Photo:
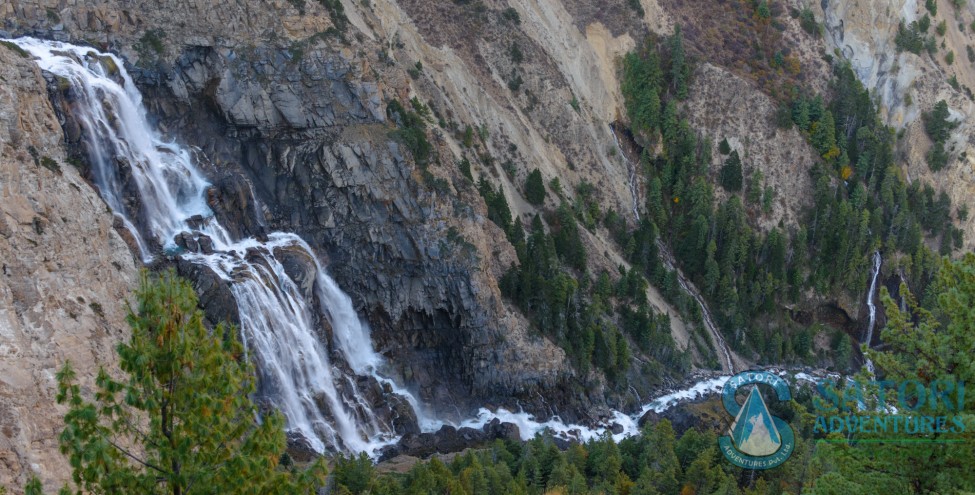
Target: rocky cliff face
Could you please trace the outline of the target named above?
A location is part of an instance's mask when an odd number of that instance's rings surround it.
[[[36,473],[47,486],[60,486],[69,476],[57,445],[64,410],[55,401],[57,371],[70,359],[83,385],[91,386],[100,365],[118,373],[114,346],[126,337],[126,301],[138,278],[131,253],[113,226],[113,216],[97,193],[66,160],[61,128],[44,90],[45,83],[34,63],[6,46],[0,46],[0,207],[0,417],[0,486],[19,486],[25,482],[29,473]]]
[[[970,91],[975,91],[975,67],[968,54],[973,47],[971,30],[975,6],[966,1],[960,9],[953,8],[952,2],[937,2],[938,14],[934,15],[927,35],[935,37],[935,52],[915,54],[905,51],[899,53],[895,41],[899,23],[910,24],[929,14],[924,2],[913,0],[850,2],[823,0],[820,4],[828,44],[850,61],[857,75],[879,100],[889,125],[903,133],[897,145],[904,160],[904,169],[910,181],[922,181],[948,193],[954,205],[972,208],[975,195],[975,133],[973,122],[975,107]],[[945,147],[951,154],[949,165],[939,172],[931,172],[925,158],[932,144],[923,129],[922,114],[930,110],[939,99],[947,102],[954,120],[958,125]],[[970,249],[975,241],[975,220],[970,216],[965,220],[955,218],[965,232],[965,249]],[[944,37],[936,34],[936,25],[943,21],[946,28]],[[950,64],[945,60],[950,51],[955,60]],[[954,88],[949,81],[954,76],[959,86]]]
[[[487,219],[484,202],[455,164],[467,158],[474,176],[499,183],[512,209],[525,223],[542,210],[523,199],[522,185],[529,171],[539,168],[547,184],[557,178],[570,202],[583,181],[595,186],[595,197],[603,211],[614,209],[633,225],[643,202],[638,160],[610,127],[624,116],[618,81],[618,58],[650,35],[667,35],[683,24],[691,53],[705,55],[724,18],[700,12],[694,2],[641,0],[642,17],[626,3],[585,0],[494,0],[475,2],[400,0],[344,1],[344,15],[318,1],[215,2],[199,0],[0,1],[6,35],[28,34],[89,44],[121,53],[129,63],[153,117],[171,138],[199,148],[214,187],[211,200],[223,222],[250,236],[268,229],[294,231],[308,241],[372,327],[377,348],[389,358],[392,373],[447,415],[486,405],[519,405],[543,415],[559,412],[566,421],[599,414],[602,405],[623,405],[638,398],[605,392],[599,377],[576,377],[558,346],[532,332],[525,318],[500,296],[497,279],[518,259],[499,228]],[[63,133],[44,95],[46,84],[27,61],[1,49],[10,98],[1,101],[16,116],[4,141],[4,162],[22,200],[3,203],[0,248],[22,282],[9,285],[0,312],[12,329],[0,345],[36,348],[10,369],[54,370],[62,356],[111,363],[110,346],[123,327],[119,303],[132,285],[134,267],[97,195],[82,181],[60,144],[64,134],[72,157],[83,158],[83,145],[69,124]],[[782,37],[811,85],[822,91],[829,72],[821,54],[835,47],[853,61],[859,76],[879,93],[892,122],[907,126],[908,172],[946,187],[959,205],[973,183],[965,159],[940,174],[929,174],[922,159],[927,145],[917,116],[939,98],[947,98],[957,115],[971,115],[970,102],[946,85],[943,69],[957,73],[959,81],[975,88],[956,25],[948,25],[957,60],[951,69],[914,55],[891,55],[897,13],[918,10],[913,3],[887,8],[880,2],[830,2],[818,11],[828,30],[825,44],[804,34],[795,19],[783,14]],[[795,224],[811,196],[807,170],[813,153],[797,132],[774,127],[775,99],[761,89],[762,78],[740,65],[731,42],[712,60],[698,65],[687,116],[714,143],[726,137],[744,156],[747,173],[758,167],[776,192],[775,208],[758,220],[762,228]],[[431,163],[418,165],[396,133],[387,105],[415,97],[431,109]],[[58,410],[31,418],[3,413],[12,437],[43,423],[43,442],[21,436],[9,442],[12,472],[23,473],[33,456],[53,455]],[[204,305],[212,319],[236,318],[232,300],[211,276],[181,268],[196,281]],[[604,228],[583,234],[590,254],[590,271],[613,271],[625,261]],[[28,337],[24,314],[43,315],[49,337],[95,335],[58,356]],[[651,300],[657,310],[672,315],[675,341],[687,349],[693,328],[651,288]],[[37,387],[0,407],[53,396],[50,376],[3,388]],[[955,132],[956,156],[966,147],[966,123]],[[33,274],[58,264],[66,267],[43,278]],[[61,175],[44,167],[46,156],[60,165]],[[80,287],[62,298],[53,286]],[[908,87],[917,93],[909,106],[902,97]],[[56,479],[48,463],[36,468]],[[547,209],[559,202],[550,188]]]
[[[55,1],[0,6],[13,15],[7,27],[19,33],[39,32],[50,37],[132,47],[119,50],[137,64],[136,76],[152,113],[175,138],[201,148],[210,163],[205,167],[216,185],[214,202],[244,234],[253,235],[265,227],[252,213],[264,217],[268,228],[298,232],[323,255],[329,270],[355,300],[358,310],[373,326],[375,343],[396,365],[393,371],[431,403],[451,405],[446,409],[466,411],[485,400],[537,400],[539,388],[558,387],[572,376],[563,363],[562,351],[541,338],[530,336],[525,318],[503,306],[495,281],[516,257],[498,229],[485,219],[483,205],[474,189],[457,173],[445,142],[433,142],[444,155],[443,166],[431,165],[446,186],[431,188],[407,151],[391,136],[394,126],[386,117],[386,102],[410,96],[406,71],[381,58],[381,48],[350,28],[342,34],[331,16],[319,3],[267,3],[247,9],[232,5],[216,10],[208,3],[172,2],[164,6],[99,4],[61,8]],[[198,277],[204,303],[213,315],[234,318],[231,302],[205,275]],[[244,204],[255,195],[260,205]]]

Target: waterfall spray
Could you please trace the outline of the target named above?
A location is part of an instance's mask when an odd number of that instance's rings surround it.
[[[71,85],[73,111],[85,133],[93,177],[103,199],[131,233],[145,262],[152,260],[151,246],[161,247],[165,253],[208,268],[230,286],[241,320],[241,336],[248,354],[257,364],[263,397],[286,417],[288,430],[301,436],[317,451],[368,452],[371,456],[400,439],[391,426],[378,417],[357,389],[357,377],[371,377],[413,408],[422,431],[437,431],[445,422],[425,415],[419,400],[383,374],[384,359],[373,347],[368,326],[358,318],[351,300],[325,271],[311,247],[295,233],[273,232],[265,238],[236,238],[215,217],[206,200],[209,183],[197,164],[193,150],[165,141],[147,121],[141,95],[118,57],[86,47],[28,38],[11,40],[34,57],[41,68]],[[525,440],[546,429],[563,438],[588,441],[614,429],[616,440],[639,433],[638,420],[649,411],[662,412],[678,404],[718,392],[730,376],[703,377],[688,387],[653,399],[632,415],[615,410],[607,421],[592,426],[564,424],[557,416],[541,423],[528,413],[481,409],[477,416],[452,426],[478,428],[496,418],[517,424]],[[312,298],[281,261],[285,255],[302,259],[315,269]],[[724,373],[734,372],[734,361],[697,292],[685,286],[703,307],[706,322],[721,353]],[[142,206],[135,214],[127,210],[121,171],[125,170]],[[320,337],[321,316],[332,326],[331,341],[325,344]],[[187,236],[203,249],[188,249],[176,240]],[[340,366],[330,360],[329,344],[348,366]]]
[[[237,304],[241,323],[241,336],[250,359],[257,361],[263,396],[284,414],[289,430],[303,437],[316,451],[375,452],[399,439],[391,426],[380,420],[356,388],[356,380],[330,361],[327,345],[320,341],[316,315],[324,315],[332,327],[333,343],[355,375],[372,377],[391,386],[392,381],[378,374],[384,360],[372,347],[368,327],[358,319],[350,300],[321,267],[313,250],[294,233],[270,233],[265,240],[236,238],[216,219],[205,198],[210,184],[195,162],[190,149],[163,140],[148,122],[140,94],[120,59],[111,54],[63,43],[23,38],[12,41],[35,57],[39,67],[71,85],[73,112],[84,130],[94,180],[103,199],[136,239],[144,262],[152,258],[148,246],[155,242],[167,253],[207,267],[228,284]],[[317,309],[278,258],[285,252],[312,263],[316,271],[313,290],[321,306]],[[135,219],[125,206],[122,177],[124,171],[136,188],[141,206]],[[418,401],[399,387],[392,388],[417,410],[422,426],[437,427],[420,414]],[[189,250],[177,244],[177,237],[188,237],[207,249]]]
[[[869,313],[869,320],[863,344],[870,348],[873,337],[873,333],[876,321],[876,307],[874,301],[874,297],[876,290],[876,285],[882,262],[882,258],[879,251],[875,251],[873,258],[873,273],[866,301]],[[865,356],[865,365],[871,376],[876,372],[872,360]]]

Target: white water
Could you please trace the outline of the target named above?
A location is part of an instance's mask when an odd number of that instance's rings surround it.
[[[328,349],[319,337],[321,329],[315,315],[324,315],[332,327],[333,343],[356,376],[371,376],[392,387],[416,408],[422,427],[435,428],[440,424],[422,416],[415,398],[378,373],[384,359],[372,347],[368,328],[359,320],[350,300],[320,266],[313,250],[294,233],[271,233],[265,243],[253,238],[235,239],[215,218],[205,199],[209,184],[187,148],[164,141],[147,120],[141,96],[119,58],[89,48],[27,38],[12,40],[35,57],[40,68],[68,81],[74,94],[74,110],[86,134],[95,181],[103,198],[136,238],[143,260],[150,260],[148,244],[156,243],[169,253],[180,253],[175,237],[188,232],[196,240],[212,240],[212,253],[183,252],[180,257],[208,267],[229,283],[239,310],[242,338],[250,358],[256,361],[261,377],[261,395],[285,415],[289,430],[301,434],[319,453],[328,450],[375,453],[381,448],[398,440],[391,425],[383,424],[362,399],[354,378],[330,361]],[[278,258],[283,251],[304,260],[317,270],[313,288],[322,307],[315,309],[297,281],[291,278]],[[127,173],[137,188],[142,207],[135,218],[130,218],[124,202],[121,175]],[[195,215],[203,218],[202,226],[189,222]]]
[[[355,376],[371,376],[404,398],[416,411],[422,430],[434,431],[446,423],[426,416],[417,398],[380,373],[384,360],[373,348],[368,327],[357,317],[350,299],[325,272],[311,248],[298,235],[276,232],[263,241],[252,238],[235,239],[214,217],[204,197],[210,185],[197,166],[192,151],[162,139],[146,120],[142,99],[119,58],[84,47],[24,38],[13,41],[35,57],[41,68],[70,82],[76,98],[75,115],[81,120],[90,148],[94,179],[105,202],[121,217],[137,242],[143,260],[151,260],[150,244],[157,244],[170,253],[180,252],[174,237],[187,232],[197,240],[209,238],[214,246],[211,253],[181,252],[183,259],[207,266],[229,283],[240,313],[242,338],[250,358],[256,361],[261,374],[261,393],[285,415],[289,429],[302,435],[319,453],[328,450],[375,453],[398,440],[391,426],[379,420],[357,390]],[[495,418],[519,425],[522,438],[528,440],[545,429],[567,439],[590,440],[616,428],[615,440],[640,433],[637,420],[649,411],[662,412],[680,403],[719,392],[730,375],[705,378],[689,387],[655,398],[631,416],[615,410],[610,418],[597,426],[567,425],[557,417],[541,423],[528,413],[481,409],[477,416],[454,426],[480,428]],[[278,258],[284,253],[304,259],[315,268],[314,292],[321,307],[313,307],[300,282],[293,279]],[[143,203],[138,219],[130,218],[125,206],[120,171],[127,169]],[[682,285],[702,306],[705,321],[723,355],[725,372],[735,370],[731,355],[698,294],[681,279]],[[338,350],[353,375],[332,364],[327,347],[322,341],[316,315],[323,315],[332,326],[332,346]],[[110,60],[119,72],[110,75],[103,60]],[[191,225],[191,217],[203,216],[203,225]]]
[[[869,313],[869,320],[864,343],[869,349],[873,338],[873,333],[876,321],[876,308],[874,300],[876,289],[876,285],[882,262],[882,258],[880,252],[876,250],[873,257],[873,272],[871,282],[866,301]],[[868,371],[872,375],[876,374],[873,362],[865,354],[865,365]]]
[[[706,329],[710,334],[716,348],[716,352],[720,352],[724,359],[721,363],[722,371],[726,373],[735,373],[734,361],[730,349],[722,336],[720,331],[714,322],[711,314],[703,298],[690,281],[686,279],[666,245],[658,239],[656,243],[662,259],[667,268],[676,272],[679,284],[683,290],[692,296],[699,306],[702,314],[702,319]]]
[[[619,411],[613,411],[611,417],[596,426],[588,426],[573,424],[566,424],[557,416],[545,422],[537,421],[533,415],[523,412],[513,412],[503,409],[492,411],[482,408],[476,417],[465,421],[456,426],[461,427],[482,428],[494,419],[515,424],[519,427],[520,436],[524,440],[530,440],[540,433],[548,430],[554,437],[584,442],[599,438],[608,433],[616,441],[639,434],[640,430],[638,423],[641,417],[651,411],[661,413],[681,403],[702,398],[719,392],[730,377],[729,374],[702,379],[690,386],[653,399],[634,414],[628,415]],[[619,433],[612,433],[613,426]]]

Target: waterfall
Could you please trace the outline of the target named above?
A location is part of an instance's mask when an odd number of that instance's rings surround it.
[[[147,120],[142,98],[119,57],[89,48],[27,38],[12,41],[35,57],[39,66],[71,87],[73,112],[84,132],[94,180],[103,199],[131,233],[145,262],[152,260],[152,247],[210,269],[228,284],[237,304],[247,357],[256,363],[261,383],[260,394],[284,414],[289,431],[305,439],[318,452],[334,451],[375,453],[399,440],[392,426],[377,416],[358,389],[358,377],[371,377],[414,409],[422,431],[435,431],[446,423],[424,415],[419,400],[383,374],[384,358],[374,350],[368,326],[357,316],[351,300],[327,273],[308,244],[294,233],[274,232],[265,237],[236,239],[215,217],[206,200],[209,182],[197,165],[196,152],[163,139]],[[701,296],[680,276],[681,285],[701,304],[707,327],[721,353],[725,375],[700,378],[688,387],[652,399],[634,414],[612,411],[610,418],[594,426],[566,424],[557,416],[541,423],[528,413],[483,409],[474,417],[452,426],[479,428],[496,419],[517,424],[525,440],[546,429],[565,438],[588,440],[610,432],[618,439],[639,433],[638,420],[649,411],[664,412],[675,405],[719,392],[734,371],[733,356],[712,321]],[[289,272],[285,259],[300,259],[315,272],[309,281]],[[140,209],[130,213],[123,185],[127,183],[135,187]],[[332,327],[330,342],[322,341],[322,318]],[[872,290],[879,270],[879,252]],[[335,363],[330,356],[340,356],[342,363]],[[874,316],[871,298],[871,330]],[[185,246],[188,238],[195,247]]]
[[[876,285],[882,262],[882,258],[879,251],[875,251],[873,258],[873,272],[871,282],[866,301],[869,313],[869,320],[864,340],[864,344],[869,348],[873,338],[873,333],[876,321],[876,307],[874,301],[874,297],[876,290]],[[869,373],[872,375],[875,373],[874,363],[865,355],[865,365]]]
[[[319,336],[322,331],[318,315],[323,315],[332,328],[332,344],[356,376],[371,376],[389,387],[416,409],[422,428],[436,428],[440,424],[422,416],[416,399],[379,373],[384,360],[373,348],[368,327],[358,318],[351,301],[318,263],[318,258],[306,242],[295,234],[275,232],[260,240],[254,238],[236,239],[215,217],[205,198],[210,184],[197,166],[193,152],[185,147],[165,141],[147,121],[141,95],[118,57],[89,48],[27,38],[11,40],[34,57],[40,67],[71,86],[73,111],[85,133],[95,183],[103,199],[136,239],[143,261],[150,260],[149,244],[159,245],[167,253],[207,267],[228,283],[239,310],[242,342],[260,374],[260,394],[283,413],[290,433],[299,434],[317,451],[373,452],[399,440],[392,426],[379,419],[357,388],[356,379],[330,360],[328,347]],[[283,254],[299,258],[316,271],[311,290],[289,274],[280,258]],[[136,188],[141,207],[133,218],[127,210],[122,178],[125,173]],[[190,239],[195,249],[182,248],[176,239]]]

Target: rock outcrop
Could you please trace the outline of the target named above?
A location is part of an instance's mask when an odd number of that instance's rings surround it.
[[[20,487],[33,472],[49,487],[59,487],[70,478],[65,461],[57,449],[65,408],[56,405],[56,372],[70,360],[83,386],[92,387],[99,366],[118,374],[115,345],[127,337],[126,302],[139,277],[131,251],[113,227],[113,216],[98,194],[66,160],[61,128],[44,89],[46,85],[34,63],[6,45],[0,47],[0,166],[0,378],[0,486]]]

